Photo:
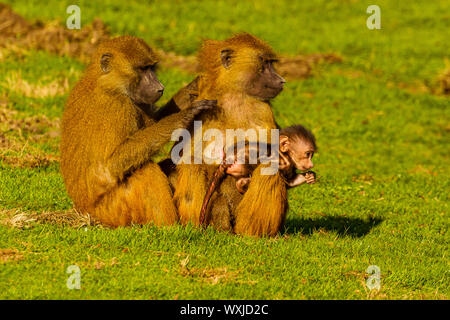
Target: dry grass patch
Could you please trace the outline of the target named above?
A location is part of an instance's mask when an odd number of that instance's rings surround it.
[[[410,93],[415,94],[433,93],[433,88],[432,88],[424,83],[425,82],[420,80],[417,80],[407,83],[402,82],[398,83],[388,82],[387,84],[388,88],[392,88],[396,87],[406,91]]]
[[[404,82],[396,83],[389,81],[387,84],[388,88],[393,88],[397,87],[406,91],[413,94],[418,94],[431,93],[429,94],[448,96],[450,95],[450,60],[446,59],[444,60],[445,66],[443,70],[433,79],[429,80],[416,80],[406,83]]]
[[[0,161],[14,167],[47,167],[59,161],[59,156],[46,153],[34,145],[37,143],[48,143],[56,150],[58,146],[59,128],[59,119],[50,119],[45,116],[34,116],[22,118],[18,118],[20,114],[15,110],[9,109],[0,105]]]
[[[69,90],[69,82],[68,78],[54,80],[46,84],[34,84],[28,82],[22,78],[21,72],[13,72],[8,75],[1,85],[7,88],[11,91],[13,91],[26,97],[35,98],[44,98],[65,95]]]
[[[300,55],[293,57],[280,57],[280,60],[276,63],[276,68],[279,73],[288,80],[293,80],[304,79],[312,76],[315,66],[325,63],[329,64],[342,62],[343,58],[335,54],[312,54],[308,55]],[[156,50],[161,60],[162,65],[169,68],[177,68],[189,73],[195,73],[198,68],[198,62],[195,56],[181,56],[171,52],[166,52],[157,48]]]
[[[14,248],[10,249],[8,248],[4,249],[0,248],[0,264],[2,264],[13,261],[18,261],[23,259],[23,254],[18,251],[18,250]]]
[[[106,267],[112,267],[116,265],[121,264],[120,263],[116,257],[109,259],[104,260],[93,257],[91,255],[87,255],[87,261],[81,262],[76,264],[84,268],[100,270],[105,268]]]
[[[20,113],[15,110],[0,106],[0,131],[4,134],[15,132],[18,136],[31,135],[34,140],[32,141],[40,141],[43,135],[52,138],[59,136],[60,121],[58,118],[50,119],[44,115],[26,117],[20,118]]]
[[[418,174],[418,173],[430,175],[435,176],[437,176],[437,173],[431,170],[431,169],[421,165],[418,165],[416,166],[410,170],[408,170],[408,173],[414,174]]]
[[[32,23],[27,21],[22,17],[16,13],[8,6],[4,4],[0,4],[0,42],[0,46],[5,47],[13,45],[28,49],[44,50],[51,53],[78,58],[87,63],[93,51],[100,41],[107,39],[109,35],[105,25],[98,19],[93,21],[91,25],[85,27],[80,30],[70,30],[62,26],[57,22],[46,24],[40,21]]]
[[[300,55],[293,57],[281,57],[277,65],[277,71],[284,77],[288,80],[303,79],[307,78],[313,75],[314,67],[320,64],[326,63],[330,64],[335,63],[339,63],[343,61],[342,57],[336,54],[325,54],[318,53],[314,54],[304,55]]]
[[[188,255],[184,259],[180,261],[180,274],[186,277],[191,277],[197,280],[207,282],[213,285],[223,282],[228,282],[234,280],[237,276],[237,271],[229,271],[227,267],[213,268],[194,268],[188,267],[190,260],[190,256]]]
[[[445,62],[445,67],[443,71],[438,75],[439,90],[439,94],[450,95],[450,60],[446,59]]]
[[[8,5],[0,3],[0,32],[3,37],[16,37],[17,35],[21,35],[26,33],[30,30],[31,26],[25,19],[13,11],[11,9]]]
[[[96,46],[102,41],[110,38],[110,32],[101,20],[95,19],[92,24],[85,27],[80,30],[69,30],[57,22],[45,24],[39,21],[32,24],[16,13],[8,6],[0,4],[0,21],[4,21],[0,25],[0,47],[13,48],[17,51],[17,47],[21,48],[42,50],[59,55],[65,55],[79,59],[84,62],[89,62],[89,59]],[[282,57],[278,63],[278,69],[281,75],[285,77],[289,80],[298,79],[303,79],[312,75],[313,67],[321,63],[336,63],[342,61],[342,57],[335,54],[322,54],[301,55],[293,57]],[[161,60],[161,65],[170,68],[176,68],[191,73],[196,73],[198,64],[195,56],[184,56],[178,55],[172,52],[166,52],[160,49],[155,49]]]
[[[166,52],[160,49],[155,49],[155,50],[161,61],[161,66],[169,68],[176,68],[184,71],[190,73],[196,73],[198,64],[195,56],[186,56],[178,55],[172,52]]]
[[[73,209],[62,211],[34,212],[24,212],[18,209],[11,210],[7,209],[0,210],[0,224],[13,228],[26,229],[33,227],[33,224],[38,223],[46,223],[67,226],[74,228],[82,228],[82,227],[98,225],[99,223],[89,216],[81,213]]]
[[[29,168],[39,168],[48,167],[54,164],[59,162],[59,158],[54,156],[48,155],[42,155],[36,154],[38,155],[27,154],[19,156],[14,156],[4,155],[0,154],[0,161],[3,163],[12,167]]]
[[[195,268],[187,269],[189,268],[182,269],[180,273],[184,276],[193,278],[196,280],[203,281],[213,285],[220,283],[233,281],[237,277],[237,273],[233,271],[229,271],[227,267],[222,267],[218,268]]]

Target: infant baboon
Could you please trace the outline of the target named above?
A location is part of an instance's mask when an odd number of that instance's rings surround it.
[[[301,125],[295,125],[282,129],[280,132],[280,141],[279,154],[280,156],[279,169],[286,178],[286,182],[289,187],[294,187],[304,183],[312,184],[316,182],[316,177],[315,173],[309,170],[313,168],[312,158],[317,150],[316,140],[312,132]],[[296,170],[307,171],[304,173],[296,173]]]
[[[288,187],[294,187],[306,183],[311,184],[316,182],[316,174],[312,171],[308,171],[313,168],[312,158],[317,149],[315,137],[310,131],[301,125],[295,125],[280,130],[279,149],[279,170],[284,178]],[[234,161],[230,163],[226,161],[219,166],[213,176],[204,199],[200,215],[200,220],[202,225],[208,220],[206,216],[207,208],[210,199],[220,182],[227,174],[233,176],[236,180],[236,187],[240,193],[245,193],[251,180],[251,175],[259,163],[251,164],[249,162],[250,148],[257,149],[257,145],[246,143],[245,147],[237,150],[232,153]],[[245,163],[240,163],[237,159],[244,159]],[[305,171],[304,173],[297,173],[296,170]]]

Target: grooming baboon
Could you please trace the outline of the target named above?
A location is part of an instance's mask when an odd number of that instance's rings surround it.
[[[199,99],[213,99],[218,101],[218,107],[203,113],[198,119],[203,121],[203,130],[218,129],[225,135],[225,129],[267,129],[269,134],[276,126],[269,101],[280,93],[285,82],[274,70],[273,63],[277,60],[276,55],[268,45],[252,35],[244,33],[223,41],[206,40],[199,53],[200,74],[198,81]],[[258,235],[275,235],[280,229],[284,221],[287,206],[285,182],[278,173],[274,175],[261,175],[262,164],[255,169],[248,191],[243,196],[237,191],[233,178],[227,176],[211,199],[209,223],[221,230],[232,230],[239,234]],[[179,212],[181,224],[192,223],[198,226],[201,207],[211,178],[218,165],[198,164],[181,164],[177,166],[178,177],[174,197]],[[261,140],[260,136],[255,140]]]
[[[287,186],[291,188],[306,183],[310,184],[315,183],[315,173],[311,171],[307,171],[313,168],[312,158],[317,149],[314,135],[307,129],[301,125],[295,125],[283,129],[280,131],[278,169],[285,179]],[[230,175],[236,179],[236,187],[241,194],[245,193],[251,181],[251,175],[257,166],[258,162],[254,164],[249,163],[251,147],[258,153],[257,146],[248,144],[241,148],[236,150],[230,155],[233,155],[232,161],[226,161],[225,156],[222,164],[220,164],[213,176],[204,199],[200,215],[200,223],[203,225],[209,220],[206,214],[209,201],[222,180],[226,175]],[[304,173],[297,173],[296,170],[305,171]],[[245,160],[239,163],[240,158]]]
[[[158,225],[169,225],[177,222],[178,218],[167,178],[156,163],[151,162],[151,158],[170,138],[175,129],[188,127],[196,115],[216,104],[212,101],[199,101],[194,106],[175,113],[156,111],[153,105],[161,96],[164,88],[156,77],[154,69],[158,59],[149,46],[141,39],[129,36],[123,36],[102,42],[94,54],[82,78],[76,85],[70,94],[62,117],[61,169],[68,194],[72,199],[77,210],[88,213],[106,225],[114,226],[151,223]]]

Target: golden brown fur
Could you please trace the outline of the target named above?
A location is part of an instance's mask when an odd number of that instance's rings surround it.
[[[203,114],[199,119],[203,121],[203,132],[211,128],[221,129],[225,137],[225,129],[269,129],[275,129],[276,125],[270,105],[267,101],[247,94],[246,90],[251,84],[260,67],[258,61],[261,56],[271,59],[276,59],[275,55],[270,47],[262,41],[251,35],[245,33],[237,35],[224,41],[209,40],[204,42],[199,54],[200,76],[198,81],[199,99],[216,99],[219,106],[215,109]],[[240,195],[236,188],[232,177],[226,177],[220,188],[219,192],[212,197],[207,216],[211,217],[210,224],[219,229],[232,231],[235,222],[235,233],[260,236],[265,235],[275,235],[280,229],[284,220],[286,209],[286,189],[279,174],[268,176],[257,174],[253,177],[248,191],[244,196]],[[182,164],[177,166],[178,178],[174,197],[179,213],[181,223],[198,225],[200,213],[205,194],[217,165],[196,165]],[[228,70],[222,66],[221,55],[222,50],[232,50],[233,68]]]
[[[248,80],[246,77],[252,77],[258,67],[255,62],[258,60],[258,56],[262,54],[276,58],[276,55],[270,46],[261,40],[247,33],[242,33],[223,41],[213,40],[208,40],[204,41],[198,55],[199,71],[202,78],[199,85],[200,94],[204,96],[219,96],[232,90],[233,96],[243,92]],[[234,62],[236,68],[242,70],[245,77],[238,78],[234,77],[230,78],[224,71],[220,57],[220,52],[225,49],[232,50],[237,53]]]
[[[188,126],[197,113],[188,108],[159,120],[152,104],[137,104],[130,99],[131,94],[139,84],[140,79],[136,70],[141,66],[152,65],[157,61],[157,57],[144,41],[133,37],[125,36],[106,41],[99,46],[82,78],[73,89],[67,101],[62,121],[61,160],[61,169],[67,191],[77,209],[90,214],[105,224],[115,226],[150,223],[158,225],[169,225],[177,222],[178,218],[167,178],[157,164],[152,163],[150,157],[169,141],[173,130]],[[106,72],[100,67],[105,54],[111,56],[111,61]]]
[[[260,235],[275,236],[284,224],[285,216],[288,206],[287,200],[286,183],[282,176],[278,174],[274,175],[261,175],[261,165],[253,172],[252,179],[249,188],[246,192],[244,198],[239,204],[237,210],[237,217],[234,231],[239,234],[252,235]]]

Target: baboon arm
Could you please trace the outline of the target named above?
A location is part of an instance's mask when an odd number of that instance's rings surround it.
[[[155,119],[159,120],[172,114],[176,113],[189,107],[193,104],[192,103],[198,95],[198,77],[197,77],[187,85],[179,90],[171,99],[167,104],[162,107],[156,112]]]
[[[159,120],[168,116],[172,114],[177,113],[181,110],[180,106],[178,106],[173,97],[166,105],[165,105],[155,112],[155,119],[158,120]]]
[[[287,186],[290,188],[292,188],[300,185],[305,183],[306,181],[306,179],[304,175],[302,174],[297,174],[291,179],[287,181]]]
[[[150,126],[138,131],[129,137],[118,146],[107,159],[107,167],[112,176],[120,180],[129,172],[140,167],[144,164],[148,162],[152,155],[159,151],[165,144],[169,142],[173,131],[179,128],[185,128],[194,117],[189,114],[191,110],[184,110],[180,112],[169,116],[155,123]]]

